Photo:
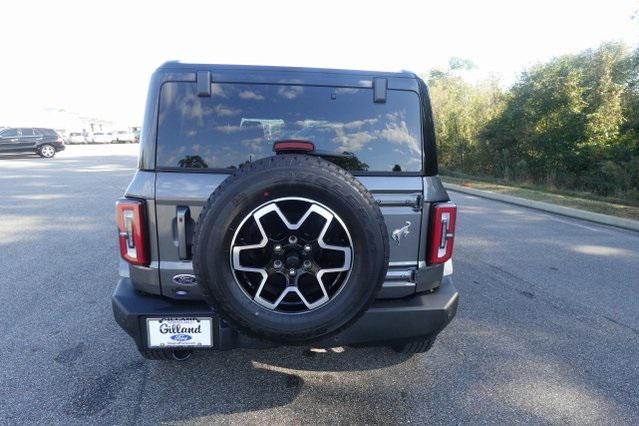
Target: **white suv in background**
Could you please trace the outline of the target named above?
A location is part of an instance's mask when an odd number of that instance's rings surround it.
[[[71,132],[68,137],[68,141],[69,143],[82,144],[87,143],[87,138],[84,133],[76,132]]]
[[[116,142],[121,142],[134,143],[136,140],[136,136],[133,132],[129,131],[117,131],[113,133],[113,137]]]
[[[114,137],[112,133],[106,132],[94,132],[92,136],[91,141],[94,143],[110,143],[114,141]]]

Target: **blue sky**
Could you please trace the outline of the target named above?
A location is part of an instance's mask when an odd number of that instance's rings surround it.
[[[149,74],[162,62],[174,59],[221,63],[284,65],[386,70],[406,69],[421,72],[433,67],[444,67],[451,56],[469,58],[479,67],[469,77],[474,79],[497,73],[506,84],[515,80],[518,72],[535,63],[558,55],[596,46],[606,40],[621,40],[636,48],[639,41],[639,19],[630,19],[639,8],[639,0],[578,1],[573,0],[467,1],[274,1],[140,2],[115,0],[111,1],[3,2],[0,8],[3,23],[0,27],[0,38],[3,42],[0,115],[6,118],[28,115],[47,107],[63,108],[81,113],[129,123],[140,122]]]

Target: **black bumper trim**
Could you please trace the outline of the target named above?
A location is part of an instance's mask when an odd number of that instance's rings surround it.
[[[444,277],[439,288],[431,293],[418,294],[401,299],[378,300],[352,325],[337,335],[311,344],[320,347],[377,344],[394,340],[402,340],[439,333],[452,319],[456,313],[459,295],[450,277]],[[213,318],[214,343],[213,349],[224,350],[236,348],[261,348],[278,346],[277,344],[250,337],[240,333],[233,329],[212,310],[206,303],[197,301],[179,301],[136,291],[128,278],[121,278],[116,287],[112,299],[113,310],[116,321],[135,341],[139,348],[146,348],[146,317],[188,317],[205,316]]]

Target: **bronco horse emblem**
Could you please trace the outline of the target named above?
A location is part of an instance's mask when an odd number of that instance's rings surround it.
[[[396,229],[392,231],[392,239],[396,242],[398,246],[400,245],[400,241],[402,237],[405,237],[410,233],[409,228],[411,226],[411,222],[410,221],[406,221],[406,223],[403,227]]]

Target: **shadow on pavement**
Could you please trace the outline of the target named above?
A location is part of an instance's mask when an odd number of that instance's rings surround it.
[[[329,372],[361,371],[374,370],[390,367],[404,362],[411,358],[411,355],[397,353],[388,348],[381,347],[361,348],[352,348],[312,349],[297,347],[288,347],[267,351],[254,351],[252,360],[271,367],[308,371]]]
[[[141,413],[145,422],[188,420],[219,414],[245,413],[287,406],[297,398],[303,387],[323,394],[335,384],[339,385],[339,377],[329,373],[358,372],[382,369],[400,364],[412,357],[408,355],[401,355],[384,348],[370,348],[362,349],[340,348],[336,351],[314,352],[302,347],[283,347],[269,350],[239,350],[220,352],[199,352],[188,362],[166,362],[144,361],[144,376],[142,386]],[[315,383],[307,385],[302,377],[309,373],[321,381],[320,387]],[[91,389],[78,389],[78,395],[92,394]],[[89,403],[81,406],[96,406],[93,397]]]
[[[41,158],[40,156],[34,153],[23,153],[15,154],[1,153],[0,156],[0,160],[6,160],[27,159],[32,159]],[[43,160],[51,160],[49,159],[44,159],[43,157]]]

